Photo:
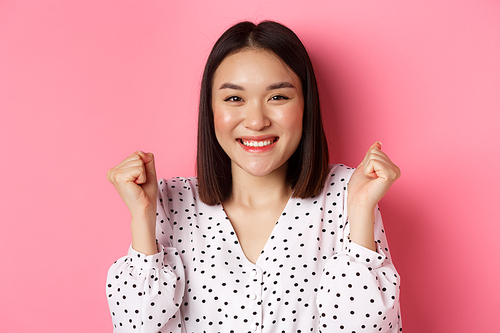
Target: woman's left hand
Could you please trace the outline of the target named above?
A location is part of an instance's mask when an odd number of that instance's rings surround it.
[[[348,189],[348,210],[350,208],[371,210],[372,212],[378,203],[387,192],[391,186],[400,176],[400,170],[381,149],[381,142],[376,142],[370,147],[363,160],[356,169],[349,182]]]

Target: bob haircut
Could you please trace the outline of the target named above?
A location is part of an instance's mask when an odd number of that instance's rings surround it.
[[[298,147],[288,161],[286,182],[293,188],[292,197],[307,198],[317,195],[322,189],[328,170],[329,157],[327,143],[322,123],[317,85],[311,61],[304,46],[292,30],[276,22],[270,21],[264,21],[256,25],[254,23],[245,21],[236,24],[224,32],[214,45],[206,64],[201,83],[198,128],[197,151],[197,174],[200,199],[208,205],[215,205],[228,199],[231,193],[232,187],[231,161],[218,142],[215,134],[212,104],[212,87],[214,74],[219,66],[226,57],[246,49],[267,50],[279,57],[298,77],[301,81],[304,104],[302,137]]]

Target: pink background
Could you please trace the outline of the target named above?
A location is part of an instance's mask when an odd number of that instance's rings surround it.
[[[402,177],[380,203],[395,264],[402,276],[402,311],[404,332],[500,332],[498,300],[500,295],[499,206],[500,76],[500,2],[492,0],[322,1],[285,0],[275,1],[252,1],[220,0],[203,1],[135,0],[39,1],[1,0],[0,5],[0,172],[1,266],[0,282],[0,332],[111,332],[111,321],[105,294],[105,275],[112,262],[126,253],[130,240],[128,211],[106,179],[106,171],[138,148],[156,153],[158,173],[163,177],[194,175],[198,88],[204,62],[214,41],[227,27],[240,20],[276,19],[294,29],[310,52],[319,81],[332,161],[356,166],[370,145],[379,139],[390,156],[402,168]]]

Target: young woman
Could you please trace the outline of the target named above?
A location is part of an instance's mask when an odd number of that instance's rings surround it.
[[[118,260],[109,270],[107,285],[108,300],[115,332],[398,332],[402,330],[399,312],[399,276],[392,264],[377,204],[401,173],[381,149],[381,143],[373,144],[356,170],[339,164],[328,166],[328,150],[322,124],[316,82],[311,62],[303,45],[291,30],[275,22],[266,21],[256,25],[247,21],[237,24],[226,31],[215,44],[206,64],[201,86],[198,139],[197,178],[176,178],[157,181],[153,153],[135,152],[108,173],[108,178],[114,185],[131,212],[132,243],[128,255]]]

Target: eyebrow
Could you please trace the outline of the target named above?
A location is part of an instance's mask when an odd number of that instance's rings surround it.
[[[286,88],[296,88],[291,83],[287,82],[280,82],[269,85],[266,89],[268,91],[277,89]],[[225,89],[229,89],[238,90],[244,91],[245,89],[241,86],[231,83],[227,82],[222,84],[219,88],[219,90]]]
[[[277,82],[279,83],[272,84],[265,89],[268,90],[272,90],[284,88],[295,88],[292,83],[286,82]]]
[[[219,90],[226,89],[240,90],[243,91],[244,89],[243,87],[235,84],[226,82],[227,83],[223,83],[219,88]]]

